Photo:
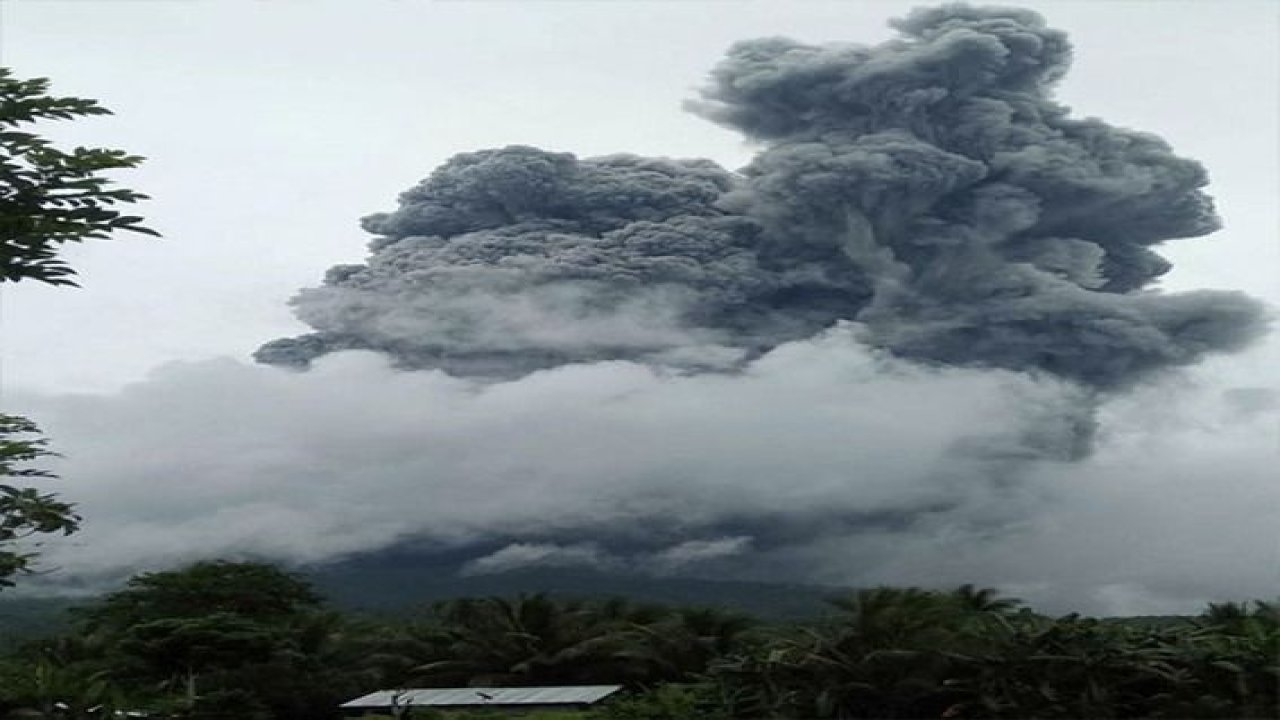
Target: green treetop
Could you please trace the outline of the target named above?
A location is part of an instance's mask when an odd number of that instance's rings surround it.
[[[118,188],[102,172],[136,167],[143,159],[120,150],[78,147],[68,152],[54,147],[50,141],[24,129],[29,124],[52,120],[64,120],[111,113],[92,99],[48,96],[49,80],[42,78],[19,80],[6,68],[0,68],[0,283],[32,279],[54,285],[75,285],[75,270],[58,256],[63,244],[91,239],[104,239],[117,230],[153,235],[159,234],[141,225],[143,218],[122,214],[114,206],[136,202],[148,197],[130,189]]]

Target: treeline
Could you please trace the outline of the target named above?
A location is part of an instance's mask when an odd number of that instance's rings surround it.
[[[21,645],[0,660],[0,717],[101,718],[119,710],[204,720],[318,720],[338,716],[338,704],[374,690],[400,687],[609,684],[627,685],[628,695],[586,715],[592,720],[725,720],[751,718],[1275,718],[1280,704],[1280,607],[1266,602],[1212,604],[1199,617],[1167,623],[1043,616],[990,590],[965,586],[949,592],[877,587],[831,599],[829,615],[807,623],[768,623],[731,610],[642,604],[621,600],[572,600],[541,595],[459,599],[436,603],[408,618],[372,618],[332,612],[306,582],[267,564],[211,562],[175,571],[144,574],[77,613],[67,632]]]

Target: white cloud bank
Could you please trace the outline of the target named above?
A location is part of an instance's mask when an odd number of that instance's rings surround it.
[[[1049,609],[1100,612],[1190,611],[1206,600],[1274,595],[1277,439],[1273,394],[1231,387],[1212,379],[1224,360],[1207,365],[1192,378],[1172,378],[1101,405],[1096,449],[1086,459],[1062,460],[1078,437],[1085,400],[1071,386],[1014,372],[923,368],[869,351],[847,327],[777,349],[738,374],[681,375],[623,362],[567,366],[504,383],[478,384],[435,372],[399,372],[371,353],[343,353],[321,360],[312,372],[297,373],[225,359],[170,366],[114,395],[15,396],[10,405],[40,421],[63,454],[55,490],[77,503],[86,518],[84,532],[46,548],[57,580],[93,581],[196,558],[253,554],[307,563],[423,538],[448,543],[516,539],[502,551],[472,561],[471,572],[492,572],[523,564],[634,565],[653,571],[716,570],[722,574],[854,584],[887,583],[998,585]],[[609,540],[651,543],[643,557],[614,556]]]

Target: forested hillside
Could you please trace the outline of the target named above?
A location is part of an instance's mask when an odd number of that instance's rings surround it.
[[[305,580],[269,565],[208,561],[179,570],[138,575],[123,588],[77,608],[61,631],[18,643],[0,659],[0,709],[31,717],[92,718],[109,709],[204,720],[312,720],[338,716],[338,704],[374,690],[400,687],[624,684],[628,693],[583,717],[595,720],[696,720],[836,718],[1271,718],[1276,712],[1280,615],[1276,604],[1259,601],[1211,605],[1199,616],[1181,619],[1104,619],[1045,616],[991,590],[964,586],[948,591],[884,587],[843,592],[826,600],[823,611],[803,619],[767,620],[729,607],[660,604],[619,597],[606,599],[532,594],[457,598],[432,602],[395,616],[359,614],[335,609]]]

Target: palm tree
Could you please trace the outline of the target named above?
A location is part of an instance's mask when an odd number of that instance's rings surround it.
[[[1001,615],[1014,612],[1021,608],[1023,604],[1020,599],[1000,596],[997,590],[990,588],[977,588],[971,584],[964,584],[952,591],[950,595],[961,609],[968,612]]]
[[[847,718],[862,717],[893,718],[938,717],[965,698],[965,693],[947,685],[955,661],[947,652],[958,630],[962,616],[951,597],[917,588],[870,588],[828,601],[839,612],[818,626],[796,628],[771,640],[761,652],[716,663],[714,675],[741,713],[778,717]]]
[[[891,649],[895,650],[936,645],[953,632],[959,620],[955,604],[942,594],[917,588],[878,587],[856,591],[853,595],[829,599],[828,603],[839,611],[835,619],[837,626],[848,642],[854,642],[864,650]]]
[[[658,682],[690,682],[705,674],[713,661],[729,655],[738,649],[749,632],[758,625],[758,621],[747,615],[726,609],[702,607],[685,607],[672,610],[650,622],[633,624],[620,635],[621,643],[615,656],[637,661],[643,668],[643,680],[646,684]]]
[[[1197,681],[1201,704],[1208,702],[1214,706],[1226,708],[1237,717],[1274,717],[1275,708],[1280,707],[1280,612],[1276,602],[1254,601],[1251,605],[1242,603],[1211,604],[1201,617],[1200,630],[1186,650]]]
[[[1205,624],[1229,631],[1240,631],[1252,614],[1247,603],[1229,601],[1221,603],[1210,603],[1200,617],[1201,621]]]
[[[68,637],[60,639],[35,657],[26,670],[24,697],[18,699],[33,704],[49,717],[57,716],[72,718],[92,717],[91,713],[105,710],[109,712],[128,706],[123,692],[112,680],[107,670],[96,663],[78,657],[77,640]]]
[[[622,679],[627,673],[625,658],[617,653],[623,623],[612,615],[623,611],[618,605],[601,607],[581,601],[553,599],[542,593],[511,598],[466,598],[439,603],[432,608],[433,624],[428,643],[436,657],[410,671],[413,678],[432,684],[514,684],[523,685],[602,682]]]

